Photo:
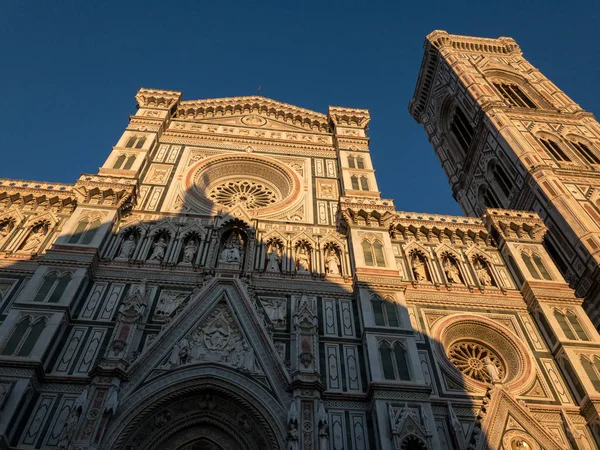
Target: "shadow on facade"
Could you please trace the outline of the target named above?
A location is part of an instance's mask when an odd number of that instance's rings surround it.
[[[285,232],[261,228],[255,220],[218,214],[214,223],[185,214],[153,221],[142,220],[143,211],[125,209],[118,224],[103,237],[102,220],[85,216],[75,224],[72,233],[50,247],[44,239],[54,239],[50,223],[13,224],[4,243],[18,249],[7,256],[24,259],[2,267],[2,278],[14,280],[2,293],[2,331],[7,333],[1,344],[4,396],[0,399],[5,448],[186,449],[206,448],[367,449],[471,449],[488,448],[481,428],[490,394],[484,388],[474,393],[470,382],[447,361],[439,361],[443,343],[413,328],[401,287],[362,281],[353,273],[351,243],[308,236],[293,222]],[[500,368],[494,365],[496,355],[480,353],[464,344],[461,362],[472,366],[471,376],[488,385]],[[36,248],[49,248],[37,257]]]

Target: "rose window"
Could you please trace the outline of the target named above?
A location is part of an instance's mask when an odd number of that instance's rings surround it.
[[[497,369],[500,380],[504,379],[506,371],[503,363],[496,353],[484,345],[470,341],[461,341],[451,345],[448,350],[448,358],[457,369],[466,376],[477,381],[488,382],[492,381],[486,365],[492,363]]]
[[[222,204],[231,207],[241,205],[248,209],[262,208],[277,202],[277,195],[272,189],[262,184],[251,181],[230,181],[221,184],[215,187],[209,192],[208,197],[216,203]]]

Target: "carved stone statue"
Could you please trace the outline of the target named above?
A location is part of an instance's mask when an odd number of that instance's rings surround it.
[[[32,230],[27,239],[22,249],[23,252],[33,252],[37,250],[41,244],[46,234],[43,226],[41,226]]]
[[[297,248],[296,262],[296,266],[297,272],[310,272],[310,256],[308,251],[306,247],[301,246]]]
[[[416,281],[419,282],[427,281],[427,274],[425,264],[419,255],[414,255],[412,259],[412,270]]]
[[[280,257],[278,253],[275,248],[272,247],[268,254],[267,255],[267,264],[266,271],[268,272],[272,272],[279,273],[280,271]]]
[[[486,356],[483,361],[485,369],[492,382],[493,383],[501,381],[500,374],[498,367],[494,364],[489,356]]]
[[[234,237],[230,239],[228,243],[226,243],[220,255],[219,262],[228,263],[241,263],[242,257],[242,246],[238,238],[234,236]]]
[[[188,242],[185,247],[183,253],[183,258],[182,262],[192,264],[194,261],[198,247],[196,240],[192,238]]]
[[[294,398],[291,402],[287,417],[288,421],[288,440],[293,441],[298,440],[298,412],[296,404],[296,399]]]
[[[0,243],[2,243],[8,236],[12,230],[12,228],[10,222],[6,221],[5,222],[0,224]]]
[[[330,275],[340,275],[340,260],[335,249],[334,248],[330,248],[327,255],[325,265],[326,272]]]
[[[453,283],[462,284],[460,273],[455,261],[449,257],[444,258],[443,266],[447,279],[449,283]]]
[[[320,450],[327,450],[327,441],[329,434],[329,430],[328,417],[324,406],[324,402],[319,400],[318,412],[317,416],[318,418],[318,431],[320,443]]]
[[[174,345],[172,352],[169,358],[169,364],[173,367],[179,366],[188,363],[190,359],[190,354],[189,349],[190,345],[188,340],[184,338],[179,342]]]
[[[166,240],[162,237],[160,237],[158,241],[154,243],[152,249],[152,253],[150,256],[149,260],[161,261],[164,259],[167,246],[167,244]]]
[[[483,286],[493,286],[493,280],[489,272],[489,268],[488,267],[487,262],[483,261],[479,259],[475,259],[474,266],[479,283]]]
[[[114,385],[110,387],[106,404],[105,409],[105,413],[113,415],[115,414],[118,407],[119,402],[118,397],[119,388]]]
[[[137,245],[137,241],[134,234],[130,234],[127,239],[123,241],[119,252],[116,258],[123,259],[132,259],[134,251]]]

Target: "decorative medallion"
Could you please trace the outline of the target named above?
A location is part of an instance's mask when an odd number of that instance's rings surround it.
[[[245,116],[241,118],[241,122],[246,125],[257,127],[261,127],[265,125],[266,125],[267,121],[264,118],[257,115],[248,115],[250,116]]]

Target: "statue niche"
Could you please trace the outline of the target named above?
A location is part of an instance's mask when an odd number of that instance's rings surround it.
[[[451,284],[464,284],[464,281],[460,271],[457,259],[453,255],[449,253],[444,253],[442,256],[442,264],[444,272],[446,276],[447,282]]]
[[[122,242],[119,250],[115,259],[120,259],[129,260],[133,258],[137,245],[139,241],[139,234],[136,229],[130,229],[124,233]]]
[[[170,239],[169,233],[165,231],[161,231],[155,234],[148,258],[149,262],[161,263],[165,260],[166,253]]]
[[[247,234],[241,229],[236,227],[223,234],[221,241],[218,263],[218,267],[237,270],[241,268],[244,259],[245,251],[247,244]]]
[[[497,286],[493,275],[491,269],[490,265],[486,259],[478,255],[473,258],[473,267],[475,271],[477,279],[481,287],[492,286]]]
[[[296,257],[295,260],[295,264],[296,272],[302,274],[306,274],[310,273],[312,268],[311,263],[311,257],[312,249],[310,245],[306,242],[302,241],[297,244],[295,250]]]
[[[341,268],[341,251],[336,245],[332,244],[328,244],[324,247],[325,265],[325,271],[328,276],[341,276],[342,273]]]
[[[20,249],[23,253],[34,253],[38,251],[46,236],[49,230],[49,224],[45,222],[32,226],[30,233],[24,241]]]
[[[197,256],[200,243],[200,237],[194,233],[191,233],[185,237],[182,248],[180,256],[178,260],[180,265],[195,265],[196,256]]]
[[[411,267],[414,279],[417,283],[426,282],[431,282],[431,278],[427,264],[427,259],[423,253],[419,251],[413,251],[410,258],[411,262]]]
[[[281,268],[282,258],[284,250],[284,246],[281,240],[276,238],[272,238],[267,242],[266,249],[266,266],[265,271],[272,273],[281,273]]]

